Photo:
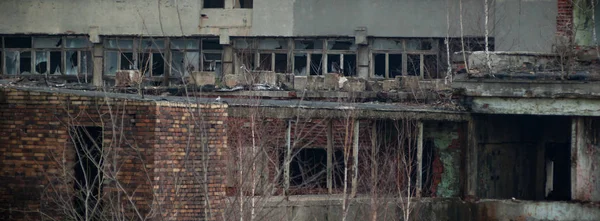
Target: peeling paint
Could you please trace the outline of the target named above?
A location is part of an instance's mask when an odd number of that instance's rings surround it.
[[[426,136],[433,141],[434,147],[434,160],[433,164],[434,175],[433,188],[432,192],[438,197],[456,197],[459,195],[460,187],[460,150],[459,133],[458,129],[460,124],[448,122],[442,123],[426,123]]]

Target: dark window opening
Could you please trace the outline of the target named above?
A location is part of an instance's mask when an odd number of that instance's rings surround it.
[[[87,210],[84,208],[98,208],[102,190],[101,186],[103,177],[101,168],[103,164],[102,159],[102,127],[88,127],[78,126],[70,128],[69,132],[75,148],[75,164],[74,168],[75,176],[75,180],[74,187],[75,193],[73,201],[76,211],[80,217],[88,217],[97,220],[100,214],[85,214]]]
[[[241,64],[242,64],[240,68],[242,69],[242,73],[245,73],[243,72],[247,71],[255,70],[255,54],[250,52],[251,53],[238,53],[238,58]]]
[[[272,54],[268,53],[269,54],[260,54],[259,60],[260,59],[258,70],[265,71],[271,71],[272,61]]]
[[[422,196],[431,197],[433,193],[432,185],[433,181],[432,176],[433,178],[433,170],[434,154],[435,144],[433,139],[428,139],[424,142],[423,146],[422,165]]]
[[[253,8],[253,0],[236,0],[235,3],[235,8]]]
[[[420,55],[408,55],[407,58],[407,71],[408,75],[413,76],[420,76]]]
[[[4,40],[4,47],[7,48],[32,48],[32,42],[30,37],[5,37]]]
[[[424,77],[427,78],[438,78],[438,60],[437,55],[424,55]]]
[[[402,76],[403,71],[402,70],[402,55],[400,54],[389,54],[389,66],[388,68],[389,72],[389,76],[390,78],[394,78],[397,76]]]
[[[374,73],[375,77],[385,77],[386,64],[385,61],[385,54],[373,54],[374,68]]]
[[[31,73],[31,69],[32,53],[30,52],[22,52],[20,53],[19,66],[20,70],[19,68],[21,74],[26,74]]]
[[[344,56],[343,67],[344,75],[347,76],[355,76],[356,74],[356,55],[354,54],[345,54]]]
[[[431,50],[433,49],[432,42],[428,40],[422,40],[420,46],[421,50]]]
[[[164,65],[165,61],[163,55],[160,53],[152,53],[152,75],[155,76],[161,76],[164,74],[165,64]]]
[[[57,51],[52,51],[54,52],[50,52],[50,70],[49,74],[61,74],[62,72],[62,53]]]
[[[221,68],[221,54],[219,53],[204,53],[203,56],[203,70],[206,71],[215,71],[219,74],[220,74]]]
[[[203,8],[224,8],[224,0],[204,0],[203,3]]]
[[[329,53],[327,61],[328,73],[342,73],[342,69],[340,62],[340,57],[342,57],[338,54],[330,54]]]
[[[222,50],[223,48],[221,44],[220,44],[218,39],[205,39],[203,40],[202,41],[202,49],[205,50]]]
[[[295,54],[294,57],[294,74],[296,75],[303,76],[307,75],[307,54]]]
[[[546,148],[546,199],[551,200],[564,201],[571,200],[571,160],[570,147],[569,143],[546,143]]]
[[[150,53],[139,53],[138,56],[139,61],[138,63],[138,67],[137,67],[143,74],[143,75],[147,76],[147,74],[149,74],[152,67],[151,66]]]
[[[293,157],[290,164],[290,187],[308,189],[327,189],[327,150],[324,148],[302,148],[293,154]],[[339,150],[335,150],[333,157],[332,180],[333,188],[341,188],[343,185],[343,166],[344,164],[343,151]]]
[[[322,61],[323,57],[322,54],[312,54],[310,55],[311,60],[310,69],[310,75],[321,75],[322,73]]]
[[[278,73],[287,73],[287,68],[288,64],[287,59],[287,54],[275,54],[275,72]]]
[[[121,53],[121,58],[120,70],[133,70],[134,68],[134,66],[133,53]]]

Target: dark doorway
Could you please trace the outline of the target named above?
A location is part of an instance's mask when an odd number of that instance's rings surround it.
[[[86,210],[86,208],[99,208],[101,194],[102,174],[101,168],[103,163],[102,152],[102,127],[93,127],[77,126],[71,128],[69,133],[75,148],[75,157],[74,176],[75,180],[74,187],[75,192],[74,203],[77,213],[81,219],[92,220],[97,220],[99,213],[99,209],[91,210]],[[89,211],[98,211],[95,214]]]

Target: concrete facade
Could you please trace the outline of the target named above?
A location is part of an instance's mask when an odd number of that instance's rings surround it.
[[[398,1],[383,0],[371,1],[353,0],[341,2],[331,1],[315,1],[271,0],[254,2],[252,9],[234,8],[233,0],[226,0],[223,9],[203,8],[201,0],[129,1],[114,0],[54,1],[25,0],[27,1],[10,0],[0,3],[5,19],[0,28],[0,34],[66,34],[105,35],[176,36],[209,35],[216,36],[224,35],[229,36],[353,36],[356,29],[361,27],[366,28],[368,36],[381,37],[423,37],[427,38],[460,37],[459,1],[455,0],[447,2],[402,0]],[[496,50],[517,51],[527,50],[548,52],[551,48],[552,38],[557,28],[553,20],[557,14],[556,0],[542,0],[528,1],[522,4],[518,1],[507,0],[494,2],[490,7],[490,37],[494,37],[496,42]],[[484,9],[482,1],[462,1],[463,36],[484,36]],[[448,32],[446,17],[450,19]]]

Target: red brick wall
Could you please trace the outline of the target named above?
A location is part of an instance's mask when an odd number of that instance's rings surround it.
[[[557,35],[562,36],[572,36],[573,20],[573,0],[558,0],[557,3],[558,10],[558,14],[556,19],[557,23]]]
[[[208,176],[208,194],[215,217],[220,211],[224,189],[218,184],[222,183],[222,166],[221,151],[226,144],[223,122],[227,115],[223,106],[217,105],[199,107],[203,111],[196,116],[200,123],[190,122],[185,107],[163,107],[167,105],[150,101],[112,99],[109,106],[102,97],[97,98],[88,96],[41,92],[32,92],[14,89],[1,89],[0,94],[0,145],[0,177],[3,181],[0,186],[0,220],[24,220],[39,219],[38,209],[54,218],[67,217],[60,206],[72,202],[73,182],[71,177],[75,163],[75,148],[68,133],[70,126],[99,126],[103,128],[103,150],[107,154],[103,169],[106,177],[113,177],[102,184],[104,200],[112,205],[120,203],[118,212],[135,218],[139,216],[157,219],[162,215],[179,220],[197,220],[204,217],[204,204],[205,188],[189,176],[197,177],[197,173],[186,173],[192,167],[207,159],[210,170]],[[184,181],[177,188],[179,192],[171,193],[175,186],[162,182],[177,179]],[[205,139],[208,143],[208,158],[201,158],[201,144]],[[177,199],[177,203],[167,204],[159,199]],[[200,136],[187,136],[191,133],[199,135],[198,131],[207,131]],[[188,152],[181,152],[187,145],[193,150]],[[171,173],[179,168],[182,173]]]

